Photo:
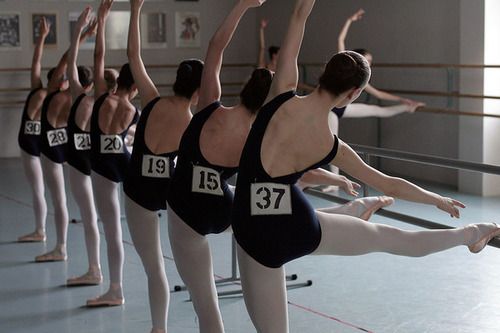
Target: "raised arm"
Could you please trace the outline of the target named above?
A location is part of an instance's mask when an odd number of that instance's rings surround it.
[[[242,17],[249,8],[261,6],[266,0],[238,0],[236,4],[220,26],[210,41],[207,52],[201,81],[199,102],[198,103],[198,111],[215,101],[220,99],[221,93],[221,86],[219,76],[222,64],[223,54],[231,39]]]
[[[359,10],[347,19],[338,37],[338,52],[341,52],[346,50],[345,44],[345,40],[347,36],[350,26],[353,22],[360,20],[365,12],[363,9],[359,9]]]
[[[417,107],[420,106],[425,106],[425,104],[414,100],[401,97],[378,89],[369,84],[365,87],[365,91],[371,95],[372,95],[381,100],[394,101]]]
[[[97,31],[95,48],[94,53],[94,77],[95,99],[107,92],[107,87],[106,82],[104,78],[104,74],[105,42],[105,29],[106,21],[112,6],[113,0],[102,0],[98,10],[97,25],[98,23]]]
[[[67,71],[70,89],[73,99],[74,99],[85,91],[80,83],[79,78],[77,67],[77,57],[80,44],[80,40],[82,36],[84,29],[88,26],[88,31],[93,29],[93,25],[95,25],[95,22],[91,23],[90,20],[90,16],[92,8],[88,5],[82,12],[79,17],[77,21],[72,39],[70,48],[68,52],[68,67]]]
[[[459,218],[460,214],[458,208],[465,208],[465,206],[459,201],[443,197],[438,194],[428,191],[403,179],[389,176],[367,165],[347,144],[340,142],[338,154],[331,163],[337,166],[342,170],[346,172],[353,177],[378,190],[387,195],[405,200],[426,204],[433,205],[442,210],[450,214],[451,217]]]
[[[294,10],[291,17],[286,35],[281,47],[276,71],[270,90],[267,101],[284,91],[297,89],[298,77],[298,70],[297,61],[304,34],[306,22],[310,14],[316,0],[297,0]]]
[[[159,92],[150,78],[147,72],[141,57],[141,52],[140,29],[139,23],[141,10],[144,0],[130,0],[131,7],[131,11],[129,28],[127,52],[129,62],[132,74],[140,96],[142,107],[145,107],[150,101],[159,96]]]
[[[39,36],[36,43],[32,61],[31,72],[31,90],[44,87],[43,86],[41,78],[41,61],[45,40],[50,30],[50,25],[44,17],[42,17],[39,23]]]
[[[264,19],[262,19],[260,23],[259,40],[259,46],[258,63],[258,67],[260,68],[264,68],[266,67],[265,54],[265,30],[267,26],[268,22],[268,20]]]

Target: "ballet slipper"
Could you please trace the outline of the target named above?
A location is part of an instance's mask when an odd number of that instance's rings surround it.
[[[500,236],[500,226],[495,223],[491,223],[496,227],[493,230],[480,237],[480,239],[474,243],[468,246],[470,252],[473,253],[478,253],[483,250],[486,245],[488,244],[491,239],[495,237]],[[475,226],[473,226],[477,228],[479,227]]]
[[[124,304],[125,303],[124,298],[108,298],[106,294],[96,298],[87,300],[86,306],[89,307],[100,307],[119,306]]]
[[[102,275],[100,274],[95,275],[97,274],[89,273],[90,272],[78,277],[74,277],[67,279],[67,286],[81,286],[94,285],[98,285],[102,283]]]
[[[49,262],[62,261],[66,261],[67,259],[67,255],[55,250],[52,251],[35,257],[35,261],[38,262]]]
[[[45,242],[46,240],[46,235],[44,234],[39,234],[38,232],[35,232],[25,235],[19,237],[17,241],[20,242]]]
[[[360,214],[359,218],[367,221],[371,218],[374,213],[380,209],[388,206],[394,204],[394,200],[392,197],[384,196],[379,196],[377,197],[368,197],[360,199],[355,200],[355,202],[359,202],[365,210],[362,214]],[[371,204],[374,200],[375,202]]]

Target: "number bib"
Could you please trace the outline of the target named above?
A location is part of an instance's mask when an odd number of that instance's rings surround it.
[[[224,196],[221,186],[220,174],[217,171],[210,168],[198,166],[193,166],[192,191],[193,192],[203,193],[221,196]]]
[[[103,154],[119,154],[123,153],[123,141],[121,136],[119,135],[113,134],[115,135],[101,135],[100,138],[101,142],[100,143],[100,148],[101,146],[100,152]]]
[[[78,150],[90,150],[91,148],[90,138],[90,134],[86,133],[75,133],[74,136],[74,141],[75,149]]]
[[[52,147],[60,145],[67,143],[68,140],[66,131],[65,127],[61,129],[57,129],[49,131],[47,131],[47,135],[49,146]]]
[[[250,189],[251,211],[251,215],[292,215],[290,185],[274,183],[252,183]]]
[[[146,177],[157,178],[170,178],[169,165],[169,157],[164,157],[152,155],[143,155],[142,166],[142,176]]]
[[[40,135],[41,131],[41,122],[39,121],[27,121],[25,122],[24,133],[26,135]]]

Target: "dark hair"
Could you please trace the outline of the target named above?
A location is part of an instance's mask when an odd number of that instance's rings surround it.
[[[271,71],[267,69],[263,68],[256,68],[252,73],[251,77],[245,85],[240,94],[241,103],[247,108],[254,113],[260,109],[264,102],[268,94],[271,84],[273,75]]]
[[[371,54],[372,53],[368,50],[363,48],[359,48],[357,49],[353,49],[352,51],[360,54],[364,56],[369,55],[367,54]]]
[[[87,87],[91,85],[93,81],[93,74],[91,70],[88,66],[79,66],[77,67],[79,80],[80,84],[84,87]]]
[[[371,73],[369,65],[366,59],[358,53],[351,51],[344,51],[334,55],[327,64],[324,71],[319,80],[320,89],[323,89],[336,96],[338,96],[352,88],[359,88],[363,87],[368,83]]]
[[[269,58],[272,59],[273,55],[277,54],[280,50],[280,47],[276,46],[271,46],[268,48]]]
[[[50,81],[56,68],[54,67],[50,69],[47,74],[47,78],[50,83]]]
[[[117,82],[118,72],[114,69],[108,68],[104,70],[104,79],[106,82],[106,86],[108,91],[114,91],[117,87]]]
[[[190,59],[184,61],[180,63],[178,67],[176,76],[176,80],[173,86],[174,95],[184,97],[190,99],[196,90],[200,87],[202,74],[204,65],[202,61],[197,59]]]
[[[129,91],[133,85],[134,83],[134,79],[131,72],[130,65],[127,63],[121,67],[118,78],[117,79],[117,89],[123,89]]]

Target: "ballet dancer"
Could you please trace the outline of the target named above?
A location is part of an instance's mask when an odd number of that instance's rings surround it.
[[[39,36],[36,42],[32,60],[31,73],[31,90],[27,98],[24,106],[18,138],[18,142],[21,149],[21,157],[25,173],[32,190],[32,199],[35,218],[35,231],[17,238],[19,242],[44,242],[46,239],[45,226],[47,211],[47,206],[44,194],[45,191],[44,186],[42,170],[40,159],[41,143],[40,132],[41,134],[41,125],[40,120],[42,103],[47,94],[47,89],[44,88],[41,78],[41,62],[45,40],[50,30],[50,24],[43,16],[39,23]],[[48,79],[50,82],[50,77],[48,74]]]
[[[242,153],[232,212],[232,228],[238,244],[237,248],[244,298],[251,318],[258,332],[288,332],[288,318],[284,263],[308,254],[359,255],[374,252],[383,252],[406,256],[419,257],[465,244],[473,254],[481,251],[491,238],[500,234],[500,227],[495,224],[476,224],[454,229],[423,231],[407,231],[384,225],[367,223],[355,217],[315,211],[295,183],[305,171],[330,162],[352,176],[386,194],[401,199],[432,205],[456,218],[460,216],[459,208],[466,207],[458,201],[423,189],[403,179],[386,175],[365,164],[351,148],[331,133],[326,120],[333,107],[343,107],[357,98],[370,79],[370,67],[365,58],[357,53],[349,51],[334,55],[328,63],[319,81],[319,86],[309,95],[302,97],[295,95],[298,78],[297,60],[304,33],[306,21],[316,0],[297,0],[281,50],[277,68],[266,102],[257,115]]]
[[[168,229],[171,247],[177,269],[189,292],[199,321],[200,332],[223,332],[224,328],[218,302],[213,272],[211,251],[205,235],[221,233],[229,228],[233,193],[226,180],[236,173],[242,148],[256,113],[262,104],[269,88],[272,78],[271,72],[265,68],[255,69],[240,94],[240,103],[231,107],[223,106],[220,101],[221,93],[220,74],[224,53],[243,15],[251,8],[260,6],[264,0],[239,0],[212,37],[207,50],[201,83],[198,109],[181,139],[175,173],[171,180],[167,196]]]
[[[110,94],[104,75],[105,39],[105,29],[106,21],[114,0],[102,0],[98,10],[97,20],[98,24],[94,57],[94,92],[95,100],[91,117],[90,137],[91,141],[91,177],[97,212],[102,221],[107,248],[108,263],[110,278],[110,285],[108,291],[102,295],[87,301],[87,306],[115,306],[124,304],[122,281],[124,254],[120,216],[119,185],[124,178],[130,155],[124,144],[124,140],[130,127],[138,121],[138,112],[130,101],[138,94],[128,63],[122,66],[117,81],[117,88],[115,93]]]
[[[68,144],[67,157],[70,187],[74,198],[79,208],[83,224],[89,268],[87,272],[81,276],[71,278],[67,280],[67,285],[96,285],[102,283],[99,248],[100,239],[97,223],[97,215],[95,207],[90,176],[91,172],[90,151],[91,146],[90,137],[90,120],[94,98],[88,95],[93,88],[93,75],[91,70],[84,66],[77,66],[77,58],[79,47],[79,40],[85,28],[94,36],[97,25],[96,19],[90,21],[91,7],[86,7],[77,20],[68,56],[68,80],[73,103],[69,116],[67,129],[68,135]]]
[[[191,107],[197,103],[203,63],[195,59],[183,61],[178,67],[176,80],[173,87],[174,96],[160,97],[158,90],[148,75],[141,56],[140,32],[139,19],[144,0],[130,0],[131,14],[130,18],[127,53],[133,77],[139,92],[142,110],[136,130],[131,158],[124,182],[126,216],[131,237],[143,264],[148,280],[148,288],[152,325],[152,333],[166,332],[169,300],[169,286],[165,271],[161,243],[158,211],[166,209],[166,200],[170,179],[174,173],[174,164],[181,138],[191,119]]]

